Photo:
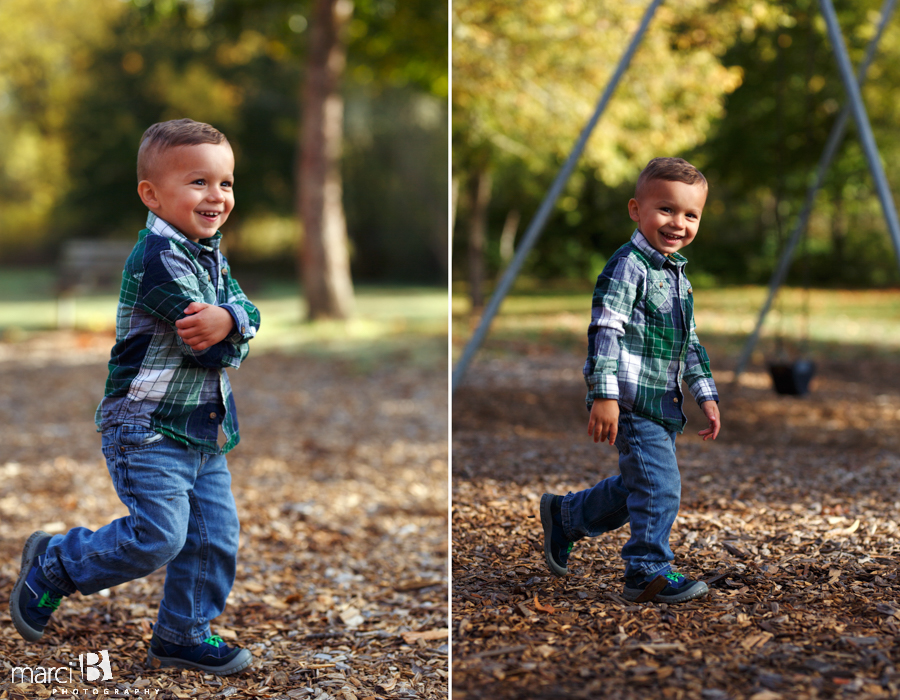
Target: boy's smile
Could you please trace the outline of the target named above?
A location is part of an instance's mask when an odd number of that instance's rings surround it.
[[[212,237],[225,222],[234,206],[233,182],[234,156],[230,146],[225,142],[219,144],[202,144],[169,148],[161,155],[149,179],[140,181],[138,191],[146,206],[158,216],[176,228],[188,238],[195,241]]]
[[[665,255],[676,252],[690,244],[696,235],[707,195],[707,189],[701,183],[691,185],[678,181],[671,181],[656,179],[644,184],[637,198],[629,201],[629,217],[638,223],[638,228],[653,248]]]

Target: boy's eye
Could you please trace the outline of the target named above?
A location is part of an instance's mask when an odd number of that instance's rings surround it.
[[[229,181],[223,181],[221,184],[222,187],[227,188],[232,188],[233,186],[233,182]]]
[[[665,213],[671,213],[671,208],[667,207],[661,207],[660,210]]]
[[[206,184],[206,181],[203,179],[198,179],[194,181],[193,180],[192,184],[198,185],[202,185],[201,186]]]

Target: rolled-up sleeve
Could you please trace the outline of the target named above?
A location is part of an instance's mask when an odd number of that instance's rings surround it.
[[[719,401],[716,385],[712,375],[710,359],[705,349],[701,344],[692,323],[683,377],[692,395],[699,404],[709,401]]]
[[[588,390],[586,401],[589,408],[595,399],[619,399],[618,375],[621,340],[625,333],[625,325],[631,317],[638,293],[634,270],[629,270],[627,260],[623,258],[612,270],[605,270],[598,278],[593,295],[591,320],[588,330],[588,356],[583,371]]]

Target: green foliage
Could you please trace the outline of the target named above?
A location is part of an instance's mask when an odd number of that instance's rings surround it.
[[[453,4],[454,148],[463,164],[465,151],[476,149],[506,152],[540,171],[550,158],[564,157],[595,107],[602,86],[607,82],[644,12],[643,3],[591,2],[587,0],[548,3],[537,0],[466,0]],[[660,8],[641,48],[632,63],[631,78],[622,83],[600,129],[586,148],[585,161],[594,166],[600,179],[611,186],[633,178],[639,167],[662,149],[678,152],[703,141],[710,121],[721,113],[723,97],[741,83],[741,70],[723,65],[718,57],[727,45],[734,22],[713,22],[709,16],[709,1],[694,0]]]
[[[61,133],[70,106],[86,83],[84,73],[92,64],[92,47],[109,39],[109,26],[124,9],[118,0],[99,0],[91,4],[91,12],[84,12],[84,6],[69,0],[4,0],[0,5],[0,249],[13,245],[31,249],[50,229],[50,216],[56,204],[70,185],[66,174],[69,163],[67,145]]]
[[[226,230],[235,264],[274,262],[288,272],[301,232],[289,246],[285,237],[295,210],[294,170],[310,3],[271,0],[4,0],[0,5],[0,225],[0,256],[19,259],[51,253],[61,240],[74,237],[133,238],[147,216],[136,194],[135,157],[143,130],[156,121],[187,116],[212,123],[225,132],[236,149],[236,207]],[[446,264],[447,8],[440,0],[386,1],[358,1],[350,28],[345,97],[348,123],[344,148],[345,203],[351,240],[357,253],[352,262],[355,276],[364,279],[434,280],[443,276]]]
[[[687,252],[692,277],[723,283],[767,283],[799,212],[811,177],[845,96],[816,0],[792,2],[721,0],[674,4],[659,12],[563,196],[524,273],[537,276],[593,276],[592,251],[607,258],[634,230],[626,209],[636,175],[652,155],[682,155],[699,167],[710,181],[710,194],[697,240]],[[499,238],[508,210],[520,210],[524,231],[632,35],[644,3],[595,2],[579,22],[580,3],[556,3],[554,12],[512,15],[503,2],[468,0],[453,7],[464,23],[454,30],[454,169],[461,182],[478,167],[491,168],[495,185],[489,219],[488,264],[495,275],[500,268]],[[896,260],[853,123],[817,200],[805,248],[799,251],[788,281],[821,285],[883,285],[900,283]],[[883,38],[863,92],[889,181],[900,184],[900,106],[894,96],[900,80],[900,29],[895,16]],[[839,17],[853,62],[858,63],[878,23],[880,0],[840,4]],[[457,220],[454,277],[463,280],[468,208],[463,195]],[[483,64],[464,58],[478,51]]]

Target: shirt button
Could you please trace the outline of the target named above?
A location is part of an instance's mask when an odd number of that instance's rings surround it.
[[[210,415],[210,419],[215,419],[217,416],[216,412],[211,412]]]
[[[677,404],[679,401],[679,399],[677,397],[673,399],[673,402]]]
[[[246,328],[247,327],[243,326],[241,328],[241,334],[246,334]]]

